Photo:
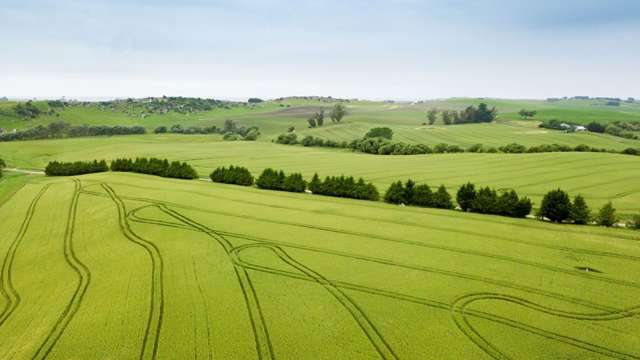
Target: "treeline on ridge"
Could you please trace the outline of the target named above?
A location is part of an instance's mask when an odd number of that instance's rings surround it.
[[[168,128],[165,126],[160,126],[154,129],[154,133],[159,134],[163,133],[184,134],[188,135],[193,134],[219,134],[223,135],[223,139],[231,141],[236,140],[256,141],[260,134],[259,128],[255,126],[246,127],[233,120],[225,120],[224,127],[220,128],[214,125],[207,127],[201,127],[193,126],[185,128],[180,124],[176,124]]]
[[[338,142],[311,136],[305,136],[302,141],[298,141],[296,133],[288,133],[279,135],[275,142],[287,145],[295,145],[300,144],[304,146],[341,148],[348,148],[358,152],[379,155],[410,155],[456,153],[500,153],[511,154],[534,153],[565,152],[598,152],[615,153],[629,155],[640,155],[640,148],[634,148],[630,147],[620,151],[609,149],[592,147],[584,144],[573,146],[554,144],[546,144],[527,147],[521,144],[513,143],[498,147],[488,146],[481,144],[475,144],[466,148],[453,144],[440,143],[433,146],[422,144],[409,144],[401,142],[392,142],[390,138],[381,136],[371,137],[366,135],[361,139],[356,139],[349,142],[344,141]]]
[[[147,132],[143,126],[97,126],[79,125],[73,126],[63,121],[50,123],[46,126],[41,125],[25,130],[12,132],[8,132],[0,134],[0,141],[33,140],[46,139],[97,136],[127,135],[144,134]]]

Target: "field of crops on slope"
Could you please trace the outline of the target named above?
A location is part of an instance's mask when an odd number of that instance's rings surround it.
[[[640,158],[636,156],[601,153],[482,154],[441,154],[406,156],[380,156],[323,148],[307,148],[300,146],[289,146],[260,142],[220,142],[218,136],[147,135],[104,138],[88,138],[0,143],[0,153],[11,167],[42,168],[51,160],[67,161],[101,159],[109,160],[120,157],[152,156],[190,162],[204,178],[217,166],[240,165],[247,167],[257,176],[264,168],[271,167],[291,172],[301,172],[308,180],[316,171],[322,176],[346,174],[364,178],[375,183],[383,192],[391,182],[409,178],[435,186],[445,184],[452,193],[460,186],[468,181],[501,189],[515,189],[519,193],[530,197],[538,206],[542,197],[547,191],[560,187],[572,195],[583,194],[594,210],[610,200],[624,217],[640,211]]]
[[[0,289],[0,358],[22,359],[111,358],[235,358],[239,359],[302,358],[396,359],[525,358],[637,358],[640,329],[637,275],[640,271],[640,235],[628,230],[568,226],[431,209],[404,208],[385,204],[260,190],[195,181],[179,181],[132,174],[97,174],[75,178],[33,178],[0,208],[0,258],[2,262]]]

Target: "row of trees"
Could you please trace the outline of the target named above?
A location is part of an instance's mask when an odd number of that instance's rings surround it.
[[[317,194],[329,196],[367,200],[375,201],[379,200],[379,193],[376,187],[371,183],[365,183],[364,179],[360,177],[357,181],[351,176],[329,176],[322,180],[321,180],[316,172],[308,185],[308,189],[314,194]]]
[[[128,135],[141,134],[146,134],[145,128],[141,126],[134,126],[130,127],[122,126],[93,126],[83,125],[73,126],[65,122],[60,121],[51,123],[46,126],[41,125],[22,131],[11,132],[0,134],[0,141],[32,140],[58,138],[96,136]]]
[[[252,175],[248,169],[244,167],[231,165],[229,168],[223,167],[219,167],[214,170],[210,175],[211,180],[214,182],[246,186],[250,186],[254,184],[254,179]]]
[[[307,184],[300,173],[293,173],[286,175],[283,170],[278,171],[271,168],[268,168],[263,170],[263,171],[256,181],[256,184],[259,188],[264,189],[294,192],[304,192],[306,188]]]
[[[303,146],[347,148],[360,152],[379,155],[409,155],[469,152],[474,153],[505,153],[509,154],[532,153],[563,152],[600,152],[617,153],[629,155],[640,155],[640,148],[629,148],[619,151],[611,149],[597,148],[582,144],[574,146],[555,144],[549,144],[527,147],[521,144],[513,143],[501,147],[486,146],[482,144],[474,144],[465,149],[458,145],[442,143],[431,146],[424,144],[411,144],[390,141],[387,137],[370,135],[371,131],[362,139],[357,139],[347,143],[346,141],[338,142],[331,140],[326,140],[311,136],[305,136],[300,142],[295,133],[281,134],[274,142],[289,145],[303,144]],[[379,129],[386,128],[376,128],[373,135],[380,135]]]
[[[442,184],[434,193],[427,184],[421,184],[417,185],[413,180],[409,179],[404,185],[400,180],[391,184],[387,190],[384,197],[384,202],[395,204],[409,205],[423,207],[428,207],[444,209],[454,209],[450,194]]]
[[[531,200],[526,197],[520,198],[514,190],[506,191],[499,195],[496,190],[488,187],[484,187],[476,190],[475,185],[470,182],[460,187],[456,195],[456,200],[462,211],[476,212],[477,213],[499,215],[513,217],[526,217],[531,212],[532,206]]]
[[[469,106],[464,110],[460,111],[452,110],[445,110],[441,111],[435,108],[431,109],[427,112],[427,118],[429,125],[432,125],[436,122],[438,113],[441,113],[442,122],[446,125],[457,124],[477,123],[492,122],[497,117],[497,111],[495,107],[489,108],[487,104],[481,102],[476,109],[475,105]]]
[[[100,161],[95,160],[91,161],[62,162],[55,161],[49,162],[45,169],[45,175],[50,176],[69,176],[93,173],[104,172],[108,171],[109,167],[104,159]]]
[[[154,175],[163,177],[185,179],[195,179],[199,177],[195,169],[185,162],[174,161],[170,163],[167,159],[149,158],[137,158],[134,160],[126,158],[116,159],[111,162],[111,171],[130,172]]]
[[[223,128],[218,128],[217,126],[201,127],[193,126],[185,128],[180,124],[176,124],[168,128],[165,126],[160,126],[154,129],[154,133],[159,134],[163,133],[184,134],[222,134],[225,140],[239,140],[256,141],[260,134],[259,128],[255,126],[247,127],[240,125],[237,121],[226,119]]]
[[[568,194],[560,188],[549,192],[545,195],[538,211],[537,216],[542,219],[546,218],[551,221],[559,223],[564,222],[568,222],[580,225],[585,225],[594,222],[599,225],[609,227],[615,225],[618,220],[615,209],[611,202],[606,203],[599,211],[596,215],[593,215],[584,198],[580,195],[575,196],[572,203]]]

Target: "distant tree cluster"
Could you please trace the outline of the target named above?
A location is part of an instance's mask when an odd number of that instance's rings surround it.
[[[459,188],[456,197],[457,202],[462,211],[466,211],[484,214],[489,214],[520,218],[525,217],[531,212],[532,206],[531,200],[526,197],[520,198],[514,190],[506,191],[499,195],[497,191],[488,187],[484,187],[476,190],[475,185],[471,183],[467,183]]]
[[[442,122],[446,125],[452,125],[474,123],[485,123],[492,122],[497,117],[497,111],[495,107],[489,109],[488,105],[484,103],[480,103],[477,108],[473,105],[468,107],[461,111],[449,110],[438,111],[437,109],[432,109],[426,114],[430,125],[434,124],[439,111],[441,114]]]
[[[640,139],[640,121],[626,121],[628,122],[617,121],[611,122],[607,124],[603,124],[595,121],[591,122],[585,126],[587,131],[597,133],[605,133],[613,136],[631,139]],[[538,125],[540,127],[555,130],[559,130],[567,132],[574,132],[581,125],[570,122],[564,122],[557,119],[550,119],[552,120],[544,121]]]
[[[569,196],[565,191],[558,189],[548,192],[544,197],[537,215],[540,219],[547,219],[552,222],[568,222],[580,225],[585,225],[594,222],[599,225],[609,227],[614,226],[618,220],[615,209],[611,202],[606,203],[598,212],[594,217],[584,198],[580,195],[575,196],[572,203]]]
[[[165,96],[161,97],[156,97],[136,99],[130,98],[122,100],[101,101],[97,105],[101,111],[119,111],[132,116],[139,116],[143,118],[151,114],[164,115],[171,112],[182,114],[194,113],[213,110],[217,108],[229,109],[229,108],[241,105],[246,106],[246,103],[241,103],[212,99],[181,97],[170,97]],[[84,102],[73,105],[86,106],[96,106],[96,103]]]
[[[333,140],[328,139],[326,140],[318,137],[314,137],[309,135],[304,137],[300,144],[306,147],[322,147],[343,148],[347,148],[349,144],[345,141],[338,142]]]
[[[290,145],[294,145],[298,144],[297,136],[294,132],[290,132],[288,133],[279,135],[275,142],[281,144]]]
[[[343,118],[347,115],[347,111],[345,106],[341,103],[338,103],[332,108],[329,114],[330,119],[334,123],[340,123]],[[316,112],[307,119],[308,125],[309,123],[309,128],[322,127],[324,124],[325,114],[325,110],[321,109],[320,111]]]
[[[522,119],[534,118],[537,113],[537,111],[531,110],[521,109],[518,113]]]
[[[379,193],[376,187],[370,183],[365,183],[364,179],[360,177],[357,181],[351,176],[329,176],[322,180],[321,180],[316,172],[308,185],[308,189],[314,194],[329,196],[366,200],[377,201],[379,198]]]
[[[203,127],[199,127],[193,126],[185,128],[180,124],[176,124],[168,128],[165,126],[158,126],[153,132],[157,134],[163,133],[184,134],[222,134],[224,140],[232,141],[235,140],[239,140],[256,141],[260,134],[259,128],[255,126],[247,127],[241,125],[236,121],[227,119],[229,120],[225,120],[224,127],[220,128],[215,126]]]
[[[409,179],[404,184],[400,181],[392,183],[387,190],[384,197],[384,201],[388,203],[445,209],[454,209],[450,194],[442,184],[434,193],[427,184],[416,184],[413,180]]]
[[[250,172],[247,168],[239,166],[235,166],[231,165],[229,168],[223,167],[219,167],[214,170],[210,175],[211,180],[214,182],[246,186],[250,186],[254,184],[254,179]]]
[[[104,172],[110,170],[105,160],[98,161],[94,160],[92,161],[61,162],[55,161],[49,162],[45,169],[45,176],[69,176],[93,173]]]
[[[249,98],[247,102],[251,104],[254,104],[263,102],[263,100],[262,99],[253,97],[254,98]]]
[[[278,171],[271,168],[266,168],[256,181],[256,184],[259,188],[264,189],[294,192],[304,192],[307,184],[300,173],[294,173],[286,175],[282,170]]]
[[[43,139],[63,138],[95,136],[129,135],[142,134],[146,133],[145,127],[139,126],[134,126],[130,127],[122,126],[91,126],[85,125],[73,126],[65,122],[53,122],[45,126],[40,125],[23,131],[9,132],[0,134],[0,141],[34,140]]]
[[[41,114],[41,110],[33,104],[33,103],[30,99],[29,101],[15,105],[13,109],[15,114],[25,119],[33,119],[37,117]]]
[[[150,158],[137,158],[134,160],[126,158],[116,159],[111,162],[111,170],[114,171],[139,173],[153,175],[170,178],[187,179],[195,179],[199,176],[197,173],[188,163],[176,161],[170,162],[166,159]]]

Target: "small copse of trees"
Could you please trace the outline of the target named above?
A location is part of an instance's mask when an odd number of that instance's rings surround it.
[[[294,173],[286,175],[282,170],[278,171],[271,168],[266,168],[256,181],[256,184],[259,188],[264,189],[294,192],[304,192],[307,184],[300,173]]]
[[[409,179],[404,183],[398,181],[391,184],[387,190],[384,197],[385,202],[393,204],[398,204],[445,209],[454,209],[450,194],[442,184],[434,193],[427,184],[421,184],[417,185],[413,180]]]
[[[489,214],[520,218],[525,217],[531,212],[532,206],[531,200],[526,197],[520,198],[514,190],[505,191],[501,195],[495,190],[489,187],[480,188],[476,192],[475,185],[471,183],[467,183],[459,188],[456,197],[459,207],[464,211],[486,214]]]
[[[338,197],[375,201],[379,200],[379,193],[376,187],[370,183],[365,183],[364,179],[360,177],[357,181],[351,176],[329,176],[322,180],[321,180],[316,172],[308,185],[308,189],[314,194]]]
[[[210,175],[211,180],[214,182],[247,186],[253,185],[254,181],[253,177],[247,168],[239,166],[234,166],[232,164],[229,168],[223,167],[219,167],[214,170]]]

